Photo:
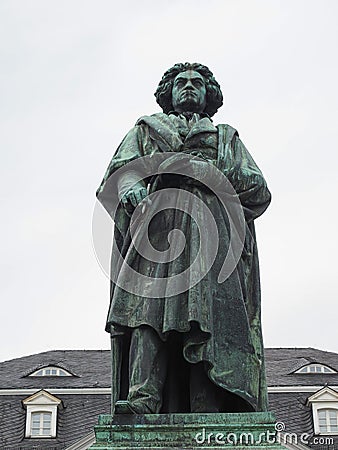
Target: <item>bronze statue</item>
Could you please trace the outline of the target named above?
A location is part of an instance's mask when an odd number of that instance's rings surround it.
[[[156,99],[164,112],[140,118],[121,143],[111,161],[97,195],[99,200],[111,215],[116,203],[114,237],[115,249],[112,253],[112,268],[111,299],[106,328],[112,338],[113,378],[113,411],[116,400],[126,399],[127,411],[140,414],[166,412],[235,412],[266,411],[267,399],[260,311],[260,283],[254,221],[268,207],[271,197],[261,172],[239,138],[237,131],[229,125],[214,125],[211,118],[223,103],[220,87],[210,70],[201,64],[184,63],[175,65],[165,73],[155,93]],[[243,214],[244,234],[240,257],[234,268],[221,283],[218,278],[224,259],[230,248],[231,226],[227,212],[213,189],[204,184],[203,177],[211,167],[222,175],[213,177],[219,193],[226,188],[221,178],[225,175],[236,192]],[[208,224],[206,217],[210,212],[217,224],[218,242],[217,253],[210,268],[199,281],[195,280],[197,267],[202,270],[207,264],[206,255],[216,239]],[[186,289],[175,292],[169,290],[170,278],[185,270],[193,262],[195,269],[188,274],[192,281]],[[127,266],[148,279],[161,279],[161,291],[154,294],[155,281],[138,285],[137,277],[128,275]],[[156,258],[143,257],[139,247],[149,234],[149,242],[156,250]],[[161,210],[147,223],[146,216],[159,207],[160,201],[154,195],[162,193],[170,202],[170,206]],[[182,249],[179,244],[181,234],[170,240],[169,235],[174,230],[181,230],[186,240]],[[169,155],[159,169],[156,157],[162,154]],[[175,207],[182,195],[194,195],[183,199],[184,209]],[[161,260],[161,252],[167,255],[170,249],[175,257]],[[205,211],[199,205],[199,201],[208,206]]]

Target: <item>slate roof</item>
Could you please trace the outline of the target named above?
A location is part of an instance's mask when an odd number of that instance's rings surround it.
[[[40,389],[65,388],[109,388],[111,383],[110,366],[110,351],[106,350],[81,351],[75,350],[58,350],[45,352],[11,360],[0,363],[0,389]],[[0,396],[0,450],[20,450],[33,449],[56,450],[64,449],[93,431],[93,426],[97,423],[97,419],[100,414],[108,414],[110,410],[110,394],[99,394],[84,395],[55,395],[63,401],[58,411],[57,438],[47,439],[30,439],[24,437],[26,413],[22,405],[22,401],[28,395],[16,395]],[[50,365],[62,367],[75,376],[69,377],[31,377],[27,376],[39,368]]]
[[[285,426],[285,433],[295,433],[300,441],[302,436],[307,442],[307,446],[315,450],[338,450],[338,436],[325,436],[325,438],[329,437],[333,439],[333,445],[328,446],[317,444],[314,439],[319,437],[314,434],[313,419],[311,407],[307,404],[307,400],[311,393],[269,393],[269,407],[270,411],[273,411],[276,417],[276,422],[282,422]]]
[[[110,410],[110,395],[85,395],[66,395],[58,396],[62,401],[63,405],[58,411],[57,434],[56,438],[41,439],[37,438],[33,439],[25,438],[25,422],[26,414],[21,402],[26,396],[11,395],[9,396],[0,396],[0,450],[26,450],[30,449],[59,450],[67,448],[73,443],[92,432],[94,425],[96,425],[99,414],[109,414]]]
[[[85,388],[110,387],[110,350],[54,350],[14,359],[0,363],[0,389],[31,388],[41,389],[41,377],[29,377],[28,375],[39,368],[50,365],[54,365],[65,369],[74,375],[73,377],[53,377],[43,378],[44,385],[48,379],[48,388]],[[321,363],[330,367],[338,372],[338,354],[311,348],[265,348],[267,381],[269,386],[293,386],[297,385],[308,386],[316,385],[322,386],[327,383],[338,386],[338,374],[294,374],[293,372],[310,363]]]
[[[311,363],[319,363],[330,367],[338,372],[338,354],[324,351],[312,348],[265,348],[266,371],[268,386],[278,386],[282,387],[293,386],[318,386],[318,390],[327,384],[330,386],[338,386],[338,374],[315,373],[307,374],[295,374],[294,372],[302,367]],[[296,433],[298,437],[305,433],[308,435],[308,446],[316,450],[338,450],[338,436],[333,436],[334,444],[329,446],[314,444],[314,432],[311,406],[307,405],[307,400],[314,392],[309,390],[309,392],[301,393],[269,393],[269,409],[275,413],[277,421],[285,423],[285,432],[290,433]]]
[[[111,375],[110,350],[54,350],[14,359],[0,363],[0,389],[25,389],[32,388],[41,389],[42,384],[44,389],[51,388],[101,388],[105,387],[109,388],[111,384]],[[40,368],[48,365],[57,366],[65,369],[75,376],[70,377],[29,377],[28,375]]]
[[[320,363],[328,366],[338,372],[338,353],[328,352],[312,348],[265,348],[266,370],[267,380],[268,386],[310,386],[314,385],[323,386],[326,384],[338,386],[338,374],[315,373],[311,374],[297,374],[293,373],[305,365],[312,363]]]
[[[68,388],[109,388],[111,383],[110,374],[110,350],[55,350],[18,358],[0,363],[0,389],[39,389]],[[0,395],[0,450],[15,450],[42,449],[58,450],[64,449],[91,432],[99,414],[109,413],[110,405],[110,395],[98,394],[64,395],[55,395],[62,400],[62,405],[59,409],[58,420],[57,438],[45,440],[41,439],[28,439],[24,438],[25,422],[25,411],[21,402],[28,395]],[[301,367],[310,363],[320,363],[330,367],[338,372],[338,354],[311,348],[267,348],[265,351],[268,386],[318,386],[318,391],[325,385],[338,386],[338,374],[293,374]],[[285,423],[287,432],[293,432],[298,434],[307,433],[313,437],[313,428],[311,407],[307,405],[307,398],[314,393],[310,389],[308,393],[269,393],[270,410],[276,413],[277,420]],[[73,377],[29,377],[28,375],[38,369],[50,365],[61,367],[72,373]],[[317,450],[328,449],[319,445],[309,443],[312,448]],[[338,450],[338,440],[335,436],[335,443],[330,449]]]
[[[313,428],[311,407],[307,406],[307,399],[310,394],[304,393],[293,393],[281,394],[283,393],[273,394],[269,393],[269,403],[270,409],[276,414],[276,420],[285,423],[285,432],[293,432],[298,434],[307,433],[313,436]]]

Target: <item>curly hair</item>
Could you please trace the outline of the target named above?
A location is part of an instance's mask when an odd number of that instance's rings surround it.
[[[168,113],[173,110],[172,99],[172,90],[175,77],[180,73],[189,70],[193,70],[199,72],[204,78],[206,85],[206,106],[204,112],[211,116],[212,116],[217,112],[218,108],[222,106],[223,102],[223,96],[219,85],[209,68],[199,63],[178,63],[165,72],[159,84],[155,93],[156,101],[161,107],[164,113]]]

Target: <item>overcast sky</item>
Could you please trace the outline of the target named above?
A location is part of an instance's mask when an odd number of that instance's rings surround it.
[[[266,347],[314,347],[338,352],[337,224],[338,70],[337,56],[338,34],[338,2],[334,0],[290,0],[128,1],[124,2],[71,0],[0,0],[1,178],[1,292],[0,361],[53,349],[100,349],[109,347],[109,337],[104,328],[109,299],[109,283],[96,261],[92,246],[91,223],[96,191],[109,161],[121,139],[141,115],[159,112],[153,93],[164,71],[177,62],[200,62],[210,67],[223,90],[225,103],[214,119],[214,123],[228,123],[235,127],[264,174],[273,196],[272,205],[256,223],[261,267],[263,326]]]

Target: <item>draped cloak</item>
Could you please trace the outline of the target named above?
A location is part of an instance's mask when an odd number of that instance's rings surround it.
[[[218,283],[217,278],[229,246],[230,235],[228,217],[214,193],[204,188],[199,183],[189,182],[183,177],[169,175],[145,180],[144,185],[150,184],[150,192],[166,187],[178,187],[190,191],[207,204],[216,221],[221,244],[212,268],[197,285],[178,295],[160,299],[148,298],[146,290],[138,295],[127,292],[111,282],[111,298],[106,331],[120,333],[145,324],[156,330],[162,340],[166,340],[169,332],[175,330],[184,334],[183,357],[189,363],[205,362],[210,380],[218,386],[244,399],[255,412],[267,410],[267,396],[261,324],[260,287],[258,257],[253,220],[262,214],[269,205],[271,197],[262,174],[238,136],[237,131],[227,124],[215,127],[209,117],[195,116],[195,122],[188,129],[184,122],[184,118],[171,114],[158,113],[151,116],[141,117],[123,140],[112,159],[97,193],[98,198],[110,215],[115,201],[119,202],[118,185],[109,184],[110,176],[124,166],[140,157],[161,152],[182,152],[203,158],[206,164],[213,164],[227,176],[236,192],[243,208],[245,219],[245,242],[241,257],[234,271],[223,283]],[[174,261],[163,264],[155,263],[144,258],[135,250],[129,233],[130,217],[119,203],[114,220],[115,224],[114,237],[120,252],[130,266],[140,273],[150,276],[167,277],[184,270],[196,256],[200,239],[213,239],[207,231],[201,237],[195,223],[187,213],[175,210],[163,211],[155,216],[147,229],[140,230],[141,235],[148,232],[150,240],[157,250],[166,249],[168,232],[176,228],[182,230],[187,239],[186,249]],[[112,251],[111,271],[119,271],[118,261]],[[204,219],[201,215],[202,228]]]

